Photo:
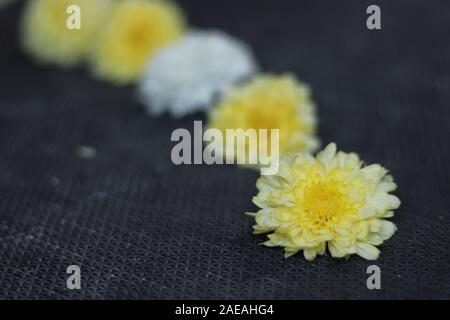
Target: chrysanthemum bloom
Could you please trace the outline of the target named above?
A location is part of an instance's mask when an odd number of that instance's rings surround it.
[[[91,60],[94,74],[101,78],[117,84],[126,84],[136,81],[142,74],[147,63],[156,51],[182,35],[184,28],[184,21],[181,11],[172,3],[168,1],[148,0],[129,0],[117,2],[113,7],[111,14],[102,34],[93,50]]]
[[[284,246],[286,258],[302,250],[306,260],[314,260],[317,254],[324,254],[327,246],[332,257],[347,257],[353,253],[369,260],[377,259],[380,251],[375,247],[391,237],[396,230],[396,226],[385,218],[393,217],[393,210],[398,208],[400,204],[399,198],[389,193],[396,189],[396,185],[386,169],[377,164],[364,166],[358,156],[353,153],[336,152],[336,145],[332,143],[314,157],[305,153],[290,155],[281,161],[278,175],[263,176],[256,182],[259,193],[252,200],[261,209],[256,213],[247,213],[256,219],[254,234],[269,233],[268,240],[264,244],[268,246]]]
[[[139,93],[142,101],[150,114],[158,114],[168,110],[175,118],[199,110],[203,110],[212,106],[214,97],[233,83],[250,75],[256,71],[257,67],[255,60],[249,48],[243,43],[224,33],[216,31],[193,31],[174,43],[159,51],[151,60],[140,84]]]
[[[272,75],[259,75],[246,84],[237,87],[233,87],[226,92],[216,108],[212,109],[209,115],[208,128],[219,129],[225,137],[227,129],[264,129],[268,130],[267,143],[269,147],[271,140],[270,129],[279,129],[279,156],[294,152],[308,152],[313,151],[318,147],[319,141],[315,134],[316,126],[315,106],[310,97],[309,87],[299,82],[291,75],[276,76]],[[247,143],[242,150],[237,150],[233,155],[242,154],[248,156],[249,150]],[[222,154],[227,158],[226,139],[224,139]],[[258,156],[262,155],[266,150],[257,149]]]
[[[108,13],[110,1],[106,0],[29,0],[26,6],[22,20],[21,36],[24,49],[34,57],[41,63],[46,63],[55,64],[67,67],[72,66],[80,62],[87,54],[100,28],[103,24]],[[68,29],[67,22],[71,15],[67,13],[68,6],[77,5],[80,9],[80,29]]]

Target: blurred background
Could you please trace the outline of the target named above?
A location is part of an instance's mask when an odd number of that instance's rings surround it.
[[[136,98],[134,86],[118,87],[96,80],[82,67],[66,70],[49,66],[37,66],[19,47],[18,27],[24,1],[0,1],[0,297],[9,299],[66,298],[158,298],[243,299],[450,298],[450,252],[448,248],[450,221],[449,111],[450,91],[450,3],[446,1],[271,1],[267,0],[227,1],[189,0],[178,1],[192,26],[224,30],[248,43],[265,71],[277,73],[291,72],[310,85],[319,111],[319,135],[324,144],[334,140],[343,151],[356,151],[368,163],[381,163],[391,171],[399,187],[397,193],[403,203],[393,220],[399,229],[395,236],[383,244],[378,264],[382,273],[382,289],[369,291],[366,286],[366,267],[375,263],[356,257],[344,261],[322,256],[311,263],[298,256],[284,260],[281,250],[259,246],[263,238],[251,234],[252,220],[241,213],[254,210],[250,199],[256,192],[257,173],[233,166],[175,166],[170,162],[171,132],[180,126],[192,130],[194,120],[204,120],[202,113],[176,120],[166,115],[150,118]],[[366,9],[371,3],[381,7],[382,29],[373,31],[366,29]],[[67,267],[73,264],[80,265],[82,272],[82,290],[66,289]]]

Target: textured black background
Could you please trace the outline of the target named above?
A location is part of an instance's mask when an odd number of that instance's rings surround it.
[[[201,114],[176,121],[167,116],[150,119],[135,98],[133,88],[118,88],[93,80],[84,69],[66,71],[51,67],[39,67],[21,53],[17,43],[17,24],[22,5],[16,3],[0,13],[0,297],[5,298],[283,298],[450,298],[449,126],[450,76],[450,1],[376,1],[382,8],[382,31],[370,31],[365,28],[366,8],[371,3],[364,1],[195,1],[181,2],[193,26],[222,29],[249,42],[265,71],[292,72],[312,86],[320,117],[320,136],[325,143],[335,141],[344,151],[356,151],[368,162],[378,162],[390,169],[399,186],[397,193],[403,203],[393,220],[399,229],[396,235],[382,246],[382,253],[377,263],[382,269],[382,290],[369,291],[366,287],[366,267],[372,263],[355,256],[348,260],[335,260],[326,256],[307,263],[301,254],[285,260],[281,249],[258,246],[262,239],[251,234],[252,220],[241,213],[255,209],[250,200],[255,193],[256,173],[232,166],[173,166],[170,161],[170,133],[177,127],[192,128],[194,119],[203,119]],[[66,267],[78,263],[82,270],[82,290],[66,290]],[[74,151],[79,144],[93,145],[99,152],[93,160],[79,159]]]

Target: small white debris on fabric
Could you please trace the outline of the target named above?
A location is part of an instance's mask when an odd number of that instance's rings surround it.
[[[54,176],[50,177],[50,183],[51,185],[56,187],[57,186],[61,183],[61,181],[58,177]]]
[[[81,159],[92,159],[96,157],[97,156],[97,152],[95,148],[91,146],[87,145],[79,145],[76,149],[76,156]]]
[[[258,67],[254,56],[247,45],[229,35],[219,31],[192,31],[184,37],[172,44],[160,50],[151,60],[139,84],[138,94],[150,115],[160,114],[167,111],[174,117],[181,117],[187,114],[206,109],[212,106],[215,98],[232,84],[249,77],[257,71]]]

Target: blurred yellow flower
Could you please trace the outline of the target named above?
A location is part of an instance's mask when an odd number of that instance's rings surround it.
[[[336,152],[336,145],[332,143],[314,157],[305,153],[286,156],[282,161],[277,175],[260,177],[257,182],[259,193],[252,200],[261,209],[256,213],[246,213],[256,218],[254,233],[269,233],[268,240],[264,244],[268,246],[284,246],[286,258],[302,250],[306,260],[314,260],[317,254],[324,254],[327,246],[332,257],[347,257],[353,253],[369,260],[378,259],[379,251],[376,247],[393,235],[397,227],[391,222],[385,219],[393,216],[393,210],[399,207],[400,201],[396,196],[388,194],[396,189],[396,185],[386,169],[377,164],[363,166],[358,156],[353,153]]]
[[[184,21],[182,13],[175,5],[168,1],[148,0],[130,0],[118,2],[114,5],[111,14],[102,34],[93,50],[91,60],[94,74],[101,78],[108,80],[117,84],[127,84],[137,80],[141,75],[150,58],[158,49],[181,36],[184,29]]]
[[[26,5],[23,17],[21,31],[22,41],[24,49],[39,61],[37,62],[55,64],[63,66],[72,66],[80,62],[85,56],[89,50],[99,30],[106,18],[110,2],[109,0],[30,0]],[[80,29],[68,29],[66,23],[70,15],[66,9],[71,5],[77,5],[80,9]]]
[[[218,129],[226,136],[226,129],[268,129],[267,145],[270,150],[270,129],[279,129],[279,156],[294,152],[306,152],[313,151],[319,146],[319,141],[315,135],[316,125],[315,104],[311,101],[309,87],[299,82],[292,75],[260,75],[242,86],[229,89],[216,107],[209,112],[209,120],[208,127]],[[250,153],[247,143],[245,149],[234,153]],[[262,155],[266,150],[257,149],[258,154]],[[227,151],[221,150],[226,157]],[[227,143],[223,141],[225,150]]]

